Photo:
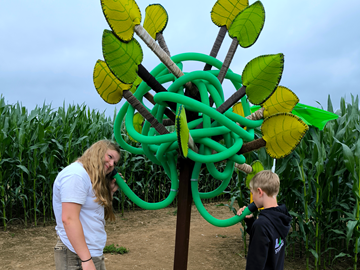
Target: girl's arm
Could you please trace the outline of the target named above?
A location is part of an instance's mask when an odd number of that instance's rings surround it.
[[[79,218],[81,208],[81,204],[66,202],[62,204],[62,221],[68,238],[76,253],[82,261],[84,260],[88,260],[91,256],[90,252],[86,244],[82,225]],[[96,270],[93,262],[94,261],[90,260],[81,264],[84,270],[90,269],[91,270]]]

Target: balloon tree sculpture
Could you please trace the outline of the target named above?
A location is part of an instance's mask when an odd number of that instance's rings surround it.
[[[262,169],[257,164],[248,165],[243,154],[265,147],[268,154],[274,158],[281,158],[289,154],[298,144],[308,129],[307,123],[292,113],[299,100],[290,89],[279,85],[284,65],[284,54],[260,55],[249,62],[240,75],[228,69],[238,45],[245,49],[253,45],[262,31],[265,19],[264,7],[259,0],[249,6],[248,0],[217,0],[211,12],[212,21],[221,28],[209,57],[200,53],[184,53],[171,56],[162,34],[167,24],[168,18],[166,10],[159,4],[148,5],[143,27],[141,23],[141,14],[139,8],[134,0],[101,0],[102,9],[111,30],[104,30],[102,40],[103,54],[105,61],[97,60],[93,76],[95,86],[99,94],[107,103],[116,104],[124,97],[127,101],[120,110],[115,121],[114,128],[115,138],[122,148],[134,154],[144,155],[154,163],[162,166],[171,181],[171,188],[168,197],[161,202],[149,203],[140,199],[118,175],[115,179],[125,194],[138,206],[145,209],[158,209],[167,207],[178,194],[178,211],[175,252],[174,269],[187,269],[187,262],[191,205],[193,199],[200,214],[211,224],[222,227],[235,225],[254,209],[249,209],[243,215],[224,220],[216,219],[207,212],[200,199],[212,198],[222,193],[229,184],[235,167],[251,175]],[[213,178],[222,181],[218,188],[212,192],[200,193],[198,187],[200,170],[206,167]],[[158,57],[161,63],[150,72],[142,65],[143,53],[140,45],[134,37],[134,32]],[[226,33],[233,39],[224,62],[215,59]],[[204,70],[182,72],[184,61],[199,61],[205,64]],[[121,125],[124,121],[129,137],[140,143],[141,147],[134,147],[126,143],[121,134]],[[222,85],[224,79],[230,80],[234,88],[233,95],[225,101]],[[226,165],[224,171],[219,171],[214,164],[225,161]],[[262,138],[255,139],[256,128],[261,128]],[[149,109],[144,103],[144,98],[154,105]],[[250,103],[258,105],[252,114]],[[168,82],[172,83],[167,89],[162,85]],[[155,95],[150,94],[150,90],[156,91]]]

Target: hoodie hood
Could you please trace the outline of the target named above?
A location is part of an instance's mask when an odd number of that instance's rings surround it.
[[[288,212],[286,207],[283,203],[277,207],[268,208],[261,211],[259,215],[261,215],[267,218],[274,226],[282,238],[285,238],[288,233],[290,229],[291,225],[290,225],[292,218]]]

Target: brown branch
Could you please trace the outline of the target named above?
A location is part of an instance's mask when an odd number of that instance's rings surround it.
[[[243,171],[244,173],[249,174],[253,171],[253,169],[249,164],[243,163],[244,164],[235,163],[235,167],[239,170]]]
[[[225,36],[227,32],[227,30],[226,26],[221,26],[219,30],[219,32],[212,48],[211,53],[210,51],[210,56],[216,58],[221,46]],[[204,71],[211,70],[212,66],[210,64],[206,64],[204,68]]]
[[[123,95],[125,99],[129,102],[129,104],[137,110],[156,130],[159,134],[167,134],[169,133],[165,127],[160,123],[157,120],[141,103],[129,90],[123,90]]]
[[[260,138],[253,141],[243,144],[243,145],[239,152],[236,153],[238,154],[243,154],[254,151],[266,146],[266,141],[262,138]]]
[[[176,123],[174,122],[170,119],[163,119],[162,124],[165,126],[172,126]]]
[[[171,56],[170,52],[168,48],[163,35],[161,34],[163,33],[157,33],[156,35],[156,39],[158,42],[161,48],[170,56]]]
[[[238,46],[238,40],[235,38],[233,38],[233,40],[231,44],[227,54],[220,71],[218,77],[218,78],[221,84],[222,83],[229,68]]]

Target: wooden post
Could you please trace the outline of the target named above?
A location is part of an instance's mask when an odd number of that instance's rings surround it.
[[[191,208],[192,203],[191,182],[190,180],[194,165],[193,161],[189,159],[180,159],[179,162],[180,169],[179,186],[178,200],[177,213],[176,234],[175,243],[174,270],[187,270],[188,255],[189,243],[190,230]]]

